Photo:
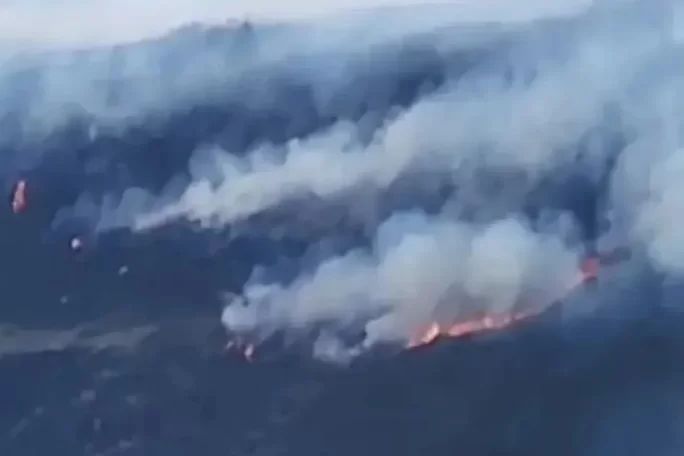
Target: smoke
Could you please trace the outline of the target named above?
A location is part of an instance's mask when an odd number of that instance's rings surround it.
[[[611,179],[610,205],[607,216],[611,226],[600,241],[609,246],[620,243],[642,245],[660,271],[679,278],[684,270],[684,252],[680,249],[678,219],[683,204],[678,176],[682,170],[683,162],[681,130],[684,125],[684,117],[681,108],[684,87],[676,76],[682,69],[676,62],[660,61],[644,68],[645,75],[639,83],[650,83],[647,90],[635,97],[623,112],[626,123],[634,139],[624,148],[617,160]],[[681,52],[681,44],[676,40],[676,49]]]
[[[525,171],[533,179],[561,166],[571,166],[579,152],[576,146],[581,135],[601,120],[603,106],[619,82],[617,67],[591,68],[591,62],[580,60],[572,62],[573,70],[539,76],[531,87],[502,87],[503,81],[494,81],[487,88],[448,87],[422,100],[384,125],[368,144],[361,142],[364,127],[342,123],[302,140],[294,139],[282,148],[266,146],[254,150],[245,158],[237,159],[227,151],[214,151],[211,155],[202,150],[193,156],[196,162],[205,157],[216,165],[210,178],[189,170],[194,180],[178,201],[155,212],[137,217],[134,228],[143,229],[157,226],[182,217],[205,224],[228,225],[281,204],[289,199],[308,194],[327,200],[362,187],[365,191],[382,192],[409,172],[439,173],[444,171],[455,173],[472,166],[501,169],[512,172]],[[592,69],[602,73],[593,87],[582,83]]]
[[[544,46],[535,29],[523,32],[503,63],[494,61],[494,70],[475,69],[424,96],[406,110],[380,119],[365,117],[355,122],[344,121],[304,138],[294,138],[281,146],[267,143],[252,150],[244,157],[236,158],[238,151],[224,150],[221,145],[203,146],[194,154],[189,171],[192,182],[178,200],[141,214],[122,206],[118,210],[128,214],[134,229],[148,229],[183,218],[209,226],[226,226],[279,206],[288,201],[311,197],[331,200],[362,192],[365,198],[373,198],[372,193],[382,193],[406,175],[419,172],[426,174],[445,173],[458,174],[459,185],[465,187],[473,169],[496,169],[528,176],[525,191],[554,170],[574,165],[580,154],[588,154],[579,147],[585,135],[605,120],[606,108],[612,103],[624,103],[634,78],[649,62],[657,48],[660,30],[645,28],[606,34],[602,27],[612,17],[603,15],[599,26],[586,19],[581,33],[557,36],[542,27],[543,35],[566,40],[567,55],[559,61],[556,46]],[[589,167],[598,168],[610,151],[600,148],[591,152]],[[387,105],[388,100],[374,100],[377,105]]]
[[[480,178],[477,168],[492,169],[526,176],[523,190],[516,179],[502,180],[509,193],[525,195],[541,181],[578,166],[603,185],[607,171],[609,184],[602,210],[610,225],[600,233],[599,244],[644,246],[655,266],[668,275],[681,276],[684,266],[677,216],[684,207],[678,180],[683,168],[680,66],[671,59],[682,49],[671,14],[682,5],[673,1],[658,3],[655,14],[644,15],[644,3],[634,2],[600,8],[577,27],[580,33],[567,35],[566,58],[559,61],[527,52],[522,60],[536,62],[532,68],[516,67],[513,72],[535,71],[531,83],[478,73],[464,77],[427,96],[384,125],[368,144],[360,145],[348,128],[336,129],[278,150],[281,160],[260,169],[252,160],[264,152],[258,149],[215,186],[197,180],[177,203],[145,220],[152,225],[180,216],[224,226],[280,204],[298,192],[326,198],[361,187],[360,199],[370,191],[382,193],[402,174],[417,171],[450,172],[462,188],[477,188],[470,180]],[[446,322],[468,318],[468,310],[491,313],[519,311],[515,306],[546,305],[563,296],[572,281],[579,252],[557,233],[543,235],[508,217],[479,225],[445,219],[448,210],[416,232],[413,219],[395,215],[379,227],[371,250],[355,250],[322,263],[318,268],[286,285],[249,281],[242,300],[228,304],[222,320],[229,329],[269,335],[277,330],[296,331],[317,326],[355,324],[358,317],[365,321],[362,348],[390,340],[406,340],[431,321]],[[595,128],[607,127],[626,143],[626,148],[582,143]],[[488,201],[480,195],[460,191],[448,205],[459,207],[475,204],[475,212],[488,212]],[[339,352],[327,331],[316,347],[324,346],[326,355]],[[519,214],[524,204],[513,198],[502,213]],[[399,233],[388,248],[385,232]],[[620,120],[605,118],[608,109],[614,109]],[[523,39],[525,51],[539,49]]]
[[[447,9],[413,9],[414,20],[384,11],[332,21],[232,27],[191,26],[154,41],[78,53],[58,53],[14,59],[6,73],[0,73],[0,93],[15,94],[2,109],[21,118],[19,135],[27,144],[61,131],[58,127],[74,119],[82,121],[79,145],[86,188],[55,215],[54,224],[80,218],[101,235],[122,227],[136,234],[185,221],[199,228],[230,232],[231,241],[258,228],[276,240],[315,228],[319,237],[333,239],[342,231],[364,228],[359,243],[311,263],[297,256],[288,278],[266,278],[258,266],[238,297],[227,303],[222,319],[229,331],[262,340],[280,333],[313,335],[316,356],[345,360],[378,343],[406,341],[431,322],[450,323],[485,313],[505,313],[541,309],[563,296],[576,278],[579,257],[594,245],[643,248],[660,271],[677,276],[684,270],[684,252],[679,245],[677,215],[684,206],[677,182],[683,164],[680,66],[679,1],[604,1],[568,18],[516,24],[455,24]],[[27,97],[16,97],[17,73],[32,76],[21,80]],[[38,167],[49,161],[42,147],[27,148],[37,153]],[[384,27],[372,26],[386,13]]]
[[[452,322],[487,313],[503,314],[541,309],[563,295],[573,283],[578,264],[578,255],[559,233],[537,233],[521,219],[507,218],[482,227],[440,217],[430,217],[420,213],[395,214],[380,226],[369,250],[357,249],[324,261],[310,272],[302,274],[290,284],[264,283],[255,274],[245,286],[244,296],[236,298],[224,309],[223,322],[231,330],[260,338],[270,336],[277,331],[304,332],[311,328],[327,328],[316,344],[317,349],[335,347],[330,332],[348,329],[362,319],[365,323],[361,348],[385,342],[404,342],[432,321]]]
[[[0,6],[0,97],[3,101],[0,111],[2,142],[17,138],[34,143],[75,120],[86,123],[91,140],[130,126],[165,118],[177,111],[219,100],[225,105],[240,105],[257,112],[277,108],[281,87],[289,82],[313,89],[318,104],[315,109],[322,116],[338,116],[344,107],[329,105],[343,103],[348,81],[359,73],[405,66],[393,60],[406,40],[473,17],[483,20],[495,19],[501,8],[493,4],[485,7],[467,3],[423,7],[406,2],[405,7],[378,12],[371,10],[291,23],[274,21],[247,27],[235,19],[250,11],[242,7],[220,5],[213,0],[197,3],[179,0],[161,5],[154,3],[68,0],[54,4],[14,2]],[[469,46],[477,46],[491,38],[492,32],[475,27],[472,31],[465,27],[457,42],[443,43],[438,53]],[[299,11],[304,18],[313,5],[303,4],[271,9],[270,18],[288,17],[282,10]],[[564,7],[537,10],[531,5],[515,8],[532,14],[558,14],[572,10],[573,0]],[[328,5],[329,11],[348,8],[353,4]],[[56,39],[66,40],[55,49],[49,44]],[[172,27],[176,29],[163,36],[158,35]],[[256,11],[270,8],[254,5]],[[376,26],[379,19],[384,27]]]

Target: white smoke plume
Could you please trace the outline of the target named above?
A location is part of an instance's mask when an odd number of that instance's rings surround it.
[[[525,84],[520,76],[512,82],[505,81],[502,74],[476,75],[455,81],[386,122],[369,143],[362,141],[365,126],[344,122],[304,139],[294,139],[282,147],[267,145],[259,147],[243,158],[235,158],[231,151],[203,148],[196,153],[190,172],[194,180],[177,201],[149,213],[132,215],[134,229],[149,229],[184,217],[208,226],[223,226],[238,222],[295,198],[312,195],[317,198],[330,199],[362,188],[366,196],[369,189],[380,193],[408,172],[458,172],[473,165],[526,173],[534,180],[555,169],[572,164],[577,159],[579,139],[601,121],[607,103],[621,101],[634,76],[647,63],[655,49],[654,40],[660,31],[648,29],[629,38],[621,33],[602,35],[602,28],[591,24],[579,37],[569,36],[570,57],[559,64],[536,50],[521,50],[520,63],[512,62],[516,72],[534,71],[538,73],[531,83]],[[599,150],[591,159],[599,162],[606,151]],[[195,169],[211,169],[210,176]]]
[[[684,86],[678,76],[684,68],[676,61],[665,58],[644,66],[641,79],[636,83],[648,87],[628,102],[623,110],[625,122],[634,138],[621,152],[611,177],[610,202],[608,217],[612,226],[599,240],[609,248],[617,244],[628,244],[643,247],[661,272],[678,277],[684,273],[684,251],[681,246],[680,221],[684,201],[680,185],[681,174],[684,170],[684,146],[682,134],[684,126],[684,112],[681,107],[684,100]],[[683,25],[679,20],[682,4],[674,1],[676,8],[673,15],[673,49],[662,52],[665,56],[682,51],[680,36]]]
[[[365,336],[361,346],[368,347],[380,342],[405,342],[433,320],[448,323],[479,316],[482,312],[505,313],[542,309],[564,294],[577,278],[578,255],[558,233],[537,233],[519,219],[507,218],[485,226],[468,224],[441,217],[429,217],[420,213],[396,214],[380,226],[371,250],[357,250],[326,260],[311,272],[286,285],[260,282],[256,275],[246,286],[243,297],[237,298],[224,309],[223,322],[232,331],[264,337],[277,330],[300,331],[322,325],[331,325],[337,329],[365,320]],[[328,331],[317,344],[318,349],[337,347]]]

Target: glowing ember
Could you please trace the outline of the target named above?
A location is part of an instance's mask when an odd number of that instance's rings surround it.
[[[544,309],[538,309],[510,314],[485,315],[484,317],[459,322],[443,327],[437,322],[432,323],[415,337],[409,341],[407,348],[414,348],[434,342],[438,337],[460,337],[489,330],[499,330],[510,326],[515,323],[529,318],[539,314]],[[570,286],[567,292],[569,293],[578,286],[598,278],[600,266],[600,258],[593,257],[585,260],[580,267],[580,273],[577,281]]]

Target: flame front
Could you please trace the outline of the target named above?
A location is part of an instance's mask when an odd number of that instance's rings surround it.
[[[509,326],[518,321],[521,321],[539,313],[541,311],[528,311],[510,314],[486,315],[480,318],[463,321],[446,326],[441,326],[435,322],[431,323],[426,330],[422,331],[418,336],[410,340],[408,344],[408,348],[413,348],[432,343],[440,336],[451,337],[460,337],[489,330],[493,330],[502,329]]]
[[[486,314],[480,317],[453,323],[449,325],[441,325],[437,322],[431,323],[409,340],[407,348],[411,349],[432,343],[441,337],[461,337],[486,331],[499,330],[509,327],[516,323],[530,318],[541,313],[547,307],[543,307],[510,313]],[[598,279],[601,262],[598,257],[592,257],[585,260],[580,266],[577,274],[570,282],[565,293],[570,292],[583,284]],[[227,343],[226,350],[236,351],[248,362],[253,362],[256,346],[238,338]]]
[[[407,348],[411,349],[431,343],[440,337],[459,337],[491,330],[497,330],[509,327],[517,322],[530,318],[541,313],[545,308],[504,314],[490,314],[477,318],[454,323],[445,327],[436,322],[431,323],[408,342]],[[567,294],[582,284],[598,279],[600,266],[600,259],[596,257],[590,257],[580,265],[578,277],[568,286]]]

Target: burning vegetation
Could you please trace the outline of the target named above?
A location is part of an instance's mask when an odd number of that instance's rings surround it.
[[[547,307],[543,307],[539,310],[532,310],[503,314],[487,314],[481,317],[454,323],[450,325],[442,325],[437,322],[431,323],[426,329],[410,340],[406,347],[410,349],[433,343],[440,337],[456,338],[482,332],[504,329],[541,313]],[[572,291],[577,287],[598,279],[600,268],[600,257],[589,257],[581,264],[579,276],[575,284],[570,287],[568,293]]]
[[[512,327],[516,324],[530,319],[538,315],[548,308],[548,304],[516,312],[503,313],[485,313],[477,318],[464,319],[448,324],[441,323],[434,321],[418,333],[407,342],[405,348],[409,350],[434,343],[443,338],[458,338],[485,332],[501,330]],[[577,275],[571,282],[566,292],[566,296],[578,288],[598,280],[601,267],[604,257],[592,256],[585,259],[581,264]],[[238,354],[248,362],[254,362],[256,347],[255,343],[248,343],[244,338],[235,336],[226,346],[226,350]],[[611,263],[622,258],[624,254],[609,253],[605,255],[605,262]]]

